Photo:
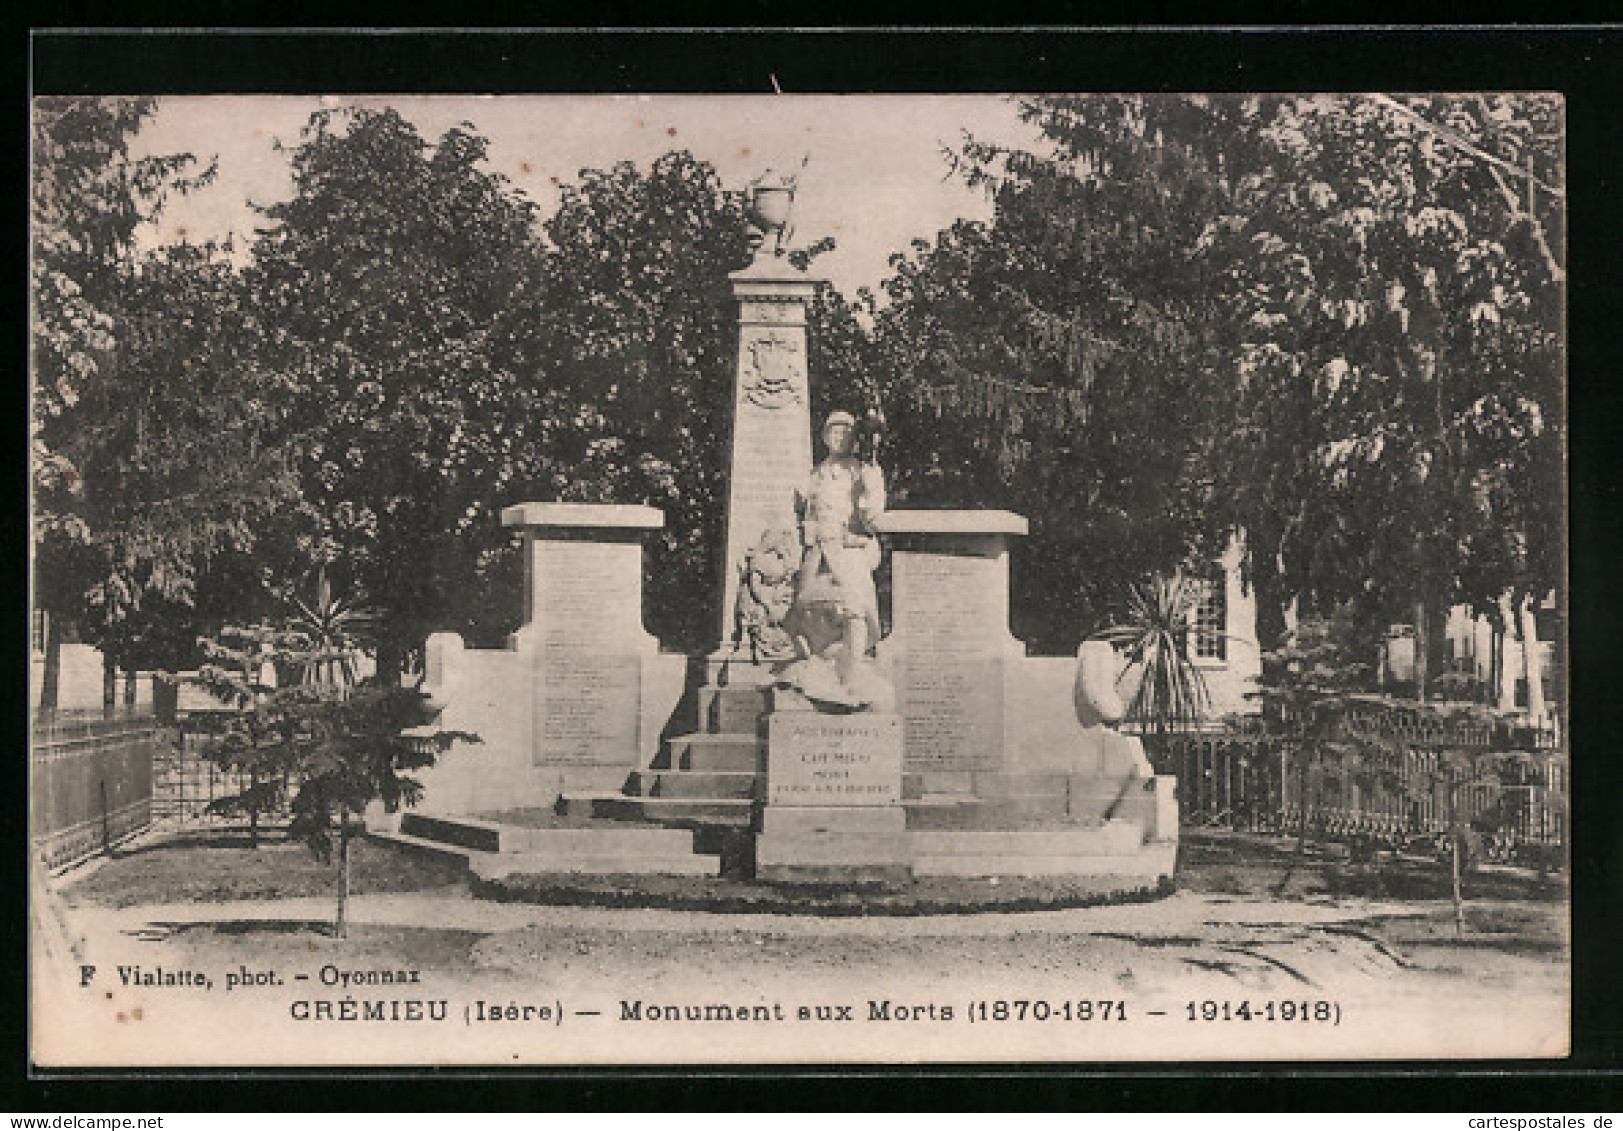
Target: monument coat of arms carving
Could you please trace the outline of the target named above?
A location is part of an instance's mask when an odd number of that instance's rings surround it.
[[[764,409],[776,409],[803,402],[804,394],[798,379],[800,373],[804,372],[801,346],[791,335],[772,332],[748,343],[747,348],[749,360],[743,375],[743,395],[748,402]]]

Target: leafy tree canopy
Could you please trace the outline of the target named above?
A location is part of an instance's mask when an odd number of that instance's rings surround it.
[[[1096,581],[1169,569],[1220,545],[1225,530],[1243,533],[1248,577],[1258,592],[1264,646],[1277,645],[1290,601],[1358,602],[1370,620],[1395,619],[1417,600],[1435,611],[1461,600],[1489,610],[1504,591],[1539,594],[1560,583],[1562,427],[1560,314],[1564,284],[1558,100],[1532,95],[1392,99],[1381,96],[1073,96],[1027,100],[1022,113],[1045,137],[1036,151],[966,141],[954,158],[963,175],[995,194],[991,224],[961,223],[898,260],[874,329],[900,375],[896,433],[924,468],[914,498],[1007,504],[1033,517],[1031,556],[1056,583],[1036,600],[1045,609],[1076,607],[1095,620]]]
[[[279,434],[295,451],[303,507],[281,534],[291,573],[324,563],[380,610],[382,642],[391,654],[468,613],[458,602],[482,558],[504,545],[498,509],[512,487],[538,474],[546,431],[529,426],[542,412],[536,381],[541,369],[530,324],[542,279],[533,205],[485,165],[486,142],[466,126],[452,128],[432,146],[395,110],[318,111],[290,153],[295,184],[292,199],[268,208],[247,275],[261,328],[260,361],[278,382]]]
[[[75,618],[112,661],[167,667],[189,648],[182,622],[195,602],[196,578],[212,557],[252,545],[254,528],[285,487],[277,460],[258,438],[257,387],[238,349],[246,334],[240,289],[223,249],[180,245],[142,254],[137,247],[137,228],[157,215],[170,195],[206,184],[214,171],[185,154],[136,158],[129,141],[154,108],[148,99],[45,99],[33,107],[33,442],[36,603],[54,614]],[[53,707],[55,647],[49,647],[44,707]]]

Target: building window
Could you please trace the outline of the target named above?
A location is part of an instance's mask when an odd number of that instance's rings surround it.
[[[32,611],[31,624],[31,646],[33,654],[37,656],[43,656],[46,648],[47,622],[47,614],[44,610],[36,609]]]
[[[1226,624],[1227,616],[1225,579],[1220,576],[1216,578],[1197,579],[1192,583],[1198,588],[1192,616],[1191,634],[1193,654],[1197,660],[1226,661]]]

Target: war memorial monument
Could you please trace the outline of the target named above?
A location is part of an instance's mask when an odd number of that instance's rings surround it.
[[[1010,543],[1028,532],[1026,518],[1003,510],[886,510],[884,472],[873,449],[856,452],[853,415],[831,412],[813,445],[805,313],[817,284],[786,257],[794,180],[766,175],[749,189],[752,261],[730,277],[738,311],[725,559],[714,651],[698,657],[666,652],[642,625],[643,537],[663,527],[663,513],[647,506],[527,502],[504,509],[503,522],[523,534],[524,621],[503,649],[468,649],[454,633],[429,638],[423,688],[442,709],[438,726],[480,735],[420,773],[425,795],[413,810],[368,816],[373,832],[406,844],[465,854],[478,876],[667,874],[709,876],[783,884],[896,885],[927,877],[1076,876],[1100,892],[1158,889],[1174,870],[1178,822],[1173,777],[1154,774],[1138,739],[1118,733],[1117,656],[1108,643],[1086,642],[1077,657],[1033,658],[1009,630]],[[890,632],[883,636],[873,572],[890,556]]]

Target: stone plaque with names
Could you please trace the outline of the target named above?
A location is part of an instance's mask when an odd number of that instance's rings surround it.
[[[902,770],[902,721],[896,714],[869,712],[840,715],[781,710],[770,717],[768,757],[768,798],[770,805],[818,806],[823,807],[896,805],[900,802]]]
[[[897,653],[895,666],[897,710],[905,719],[905,764],[909,771],[965,771],[999,769],[1003,763],[1004,658],[992,655],[958,654],[922,650]]]
[[[536,764],[630,764],[638,749],[640,658],[634,655],[594,655],[570,646],[550,644],[542,649],[537,683],[534,758]]]
[[[906,765],[910,771],[969,771],[1001,768],[1003,761],[1005,651],[1007,647],[1006,600],[999,587],[1004,581],[1000,560],[977,555],[898,552],[894,557],[896,638],[894,666],[897,708],[904,718]]]

